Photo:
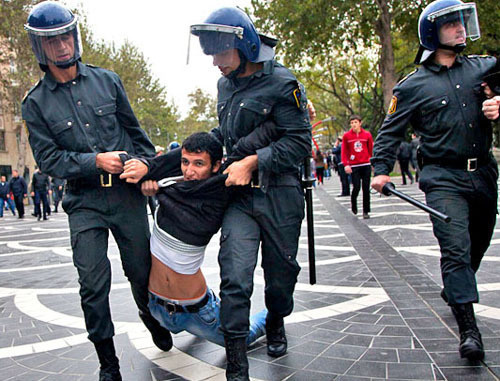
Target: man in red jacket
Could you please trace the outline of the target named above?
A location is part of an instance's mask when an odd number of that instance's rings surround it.
[[[352,115],[350,118],[350,130],[344,134],[341,155],[343,165],[346,173],[352,175],[352,179],[353,187],[351,195],[351,208],[353,213],[357,214],[357,198],[362,182],[363,196],[363,218],[368,220],[370,209],[370,186],[371,168],[370,161],[373,151],[373,139],[371,133],[362,128],[362,121],[360,115]]]

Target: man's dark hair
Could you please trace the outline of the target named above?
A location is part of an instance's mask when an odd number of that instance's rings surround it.
[[[353,120],[359,120],[361,123],[362,119],[361,116],[356,114],[354,114],[350,116],[349,121],[349,122]]]
[[[214,136],[209,133],[205,132],[196,132],[186,138],[182,144],[182,148],[189,152],[194,153],[198,153],[207,152],[210,156],[212,168],[216,162],[222,159],[223,155],[223,150],[221,145]]]

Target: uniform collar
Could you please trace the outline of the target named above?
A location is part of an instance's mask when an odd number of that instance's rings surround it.
[[[59,85],[62,85],[62,83],[57,82],[54,78],[50,73],[51,72],[46,72],[44,79],[44,81],[47,87],[52,91]],[[77,74],[76,79],[80,76],[87,76],[88,74],[88,67],[79,61],[76,62],[77,68]]]
[[[447,70],[447,67],[443,65],[435,63],[432,59],[430,59],[424,63],[424,66],[430,70],[437,73],[443,70]],[[458,54],[453,65],[451,66],[453,67],[457,66],[461,66],[464,60],[463,56],[459,55]]]

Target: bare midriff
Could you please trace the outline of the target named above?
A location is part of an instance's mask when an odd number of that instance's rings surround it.
[[[206,291],[206,281],[200,268],[195,274],[181,274],[176,272],[161,262],[152,254],[152,264],[149,279],[149,290],[156,294],[169,299],[194,299],[203,296]]]

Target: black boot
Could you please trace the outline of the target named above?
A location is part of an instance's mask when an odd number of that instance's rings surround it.
[[[272,317],[271,313],[268,313],[266,320],[267,353],[268,355],[274,357],[278,357],[282,356],[286,353],[287,349],[287,339],[285,333],[283,318],[281,316],[280,318]]]
[[[99,381],[123,381],[119,370],[119,362],[116,356],[113,340],[114,339],[110,338],[94,344],[99,360],[100,364]]]
[[[170,331],[160,325],[158,321],[154,317],[149,314],[139,311],[139,316],[147,328],[150,332],[152,336],[153,341],[156,346],[163,351],[168,351],[172,348],[173,344],[172,337]]]
[[[451,307],[453,313],[456,319],[459,328],[460,336],[460,344],[459,351],[462,358],[467,358],[470,360],[482,360],[484,357],[484,350],[480,332],[477,326],[472,303],[465,304],[458,304]]]
[[[249,367],[246,350],[247,351],[246,338],[233,338],[225,337],[225,345],[227,361],[226,374],[226,381],[249,381]]]

